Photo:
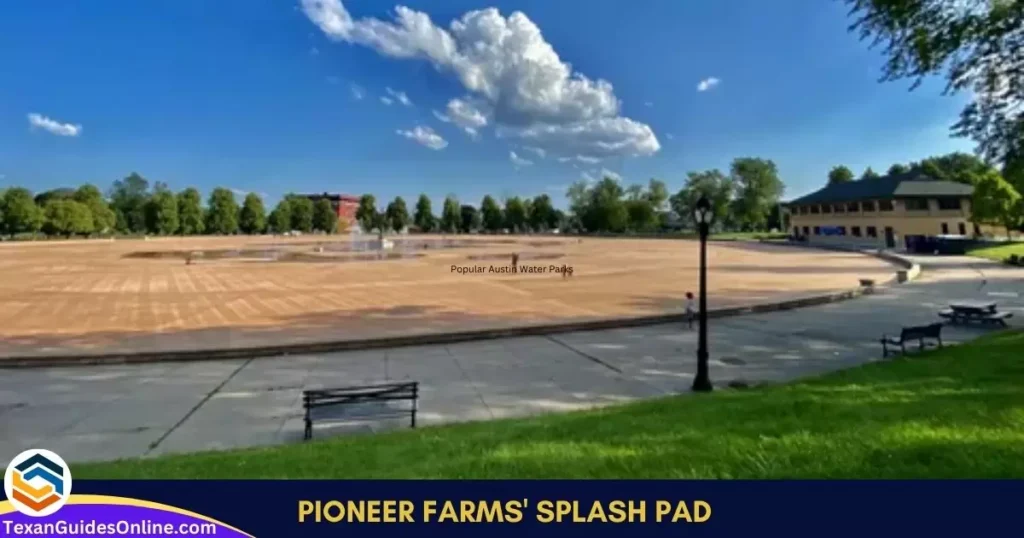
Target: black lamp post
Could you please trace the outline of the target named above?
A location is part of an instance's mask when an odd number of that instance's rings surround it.
[[[698,370],[691,389],[695,392],[709,392],[713,389],[709,376],[707,341],[707,309],[706,276],[707,270],[706,247],[709,229],[714,217],[713,211],[710,203],[706,197],[701,196],[694,207],[694,219],[698,228],[700,240],[699,313],[699,328],[697,358]]]

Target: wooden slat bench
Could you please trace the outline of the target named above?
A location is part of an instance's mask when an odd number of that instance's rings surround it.
[[[416,427],[416,421],[418,394],[418,382],[403,382],[303,391],[303,402],[305,427],[303,439],[308,440],[312,438],[314,423],[358,421],[362,421],[410,416],[412,429]],[[349,413],[352,409],[360,404],[383,403],[388,404],[394,401],[410,401],[408,408],[393,408],[389,406],[382,410],[376,410],[362,406],[361,413]]]
[[[931,325],[922,326],[906,327],[901,330],[900,336],[896,338],[883,335],[881,342],[883,346],[883,357],[887,357],[896,351],[890,351],[889,346],[898,346],[900,354],[907,354],[906,343],[917,341],[919,346],[919,350],[923,350],[930,345],[942,348],[943,344],[941,337],[941,330],[943,326],[941,323],[929,324]],[[928,341],[935,341],[934,345]]]

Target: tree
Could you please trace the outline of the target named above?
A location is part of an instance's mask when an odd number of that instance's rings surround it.
[[[319,230],[329,234],[334,233],[337,229],[338,221],[338,217],[329,200],[324,197],[320,197],[314,204],[312,214],[312,226],[314,230]]]
[[[527,220],[528,216],[527,209],[521,198],[515,196],[507,199],[505,203],[505,226],[514,233],[518,233],[527,229]]]
[[[646,196],[652,207],[657,212],[665,211],[665,204],[668,200],[669,196],[666,184],[662,181],[657,179],[651,178],[649,181]]]
[[[90,184],[86,184],[79,187],[75,192],[73,198],[76,201],[85,205],[89,210],[93,222],[92,233],[108,233],[113,230],[116,222],[114,212],[103,198],[101,191],[95,186]]]
[[[971,137],[978,145],[978,149],[990,162],[1010,162],[1024,155],[1024,117],[1020,110],[1024,97],[1024,84],[1019,83],[1024,67],[1024,2],[1012,0],[845,0],[854,19],[850,29],[858,32],[862,40],[870,39],[873,45],[882,44],[886,59],[882,81],[913,79],[912,89],[917,88],[926,77],[943,73],[947,81],[946,94],[969,90],[971,98],[953,128],[955,135]]]
[[[461,222],[460,204],[454,195],[448,195],[444,201],[440,225],[442,231],[449,233],[454,233],[459,229]]]
[[[619,182],[607,176],[589,189],[587,203],[581,218],[583,226],[588,230],[595,231],[603,231],[619,233],[624,232],[629,224],[629,217],[627,209],[622,199],[624,192]]]
[[[161,235],[172,235],[180,229],[179,220],[178,203],[174,194],[164,186],[161,186],[151,195],[145,206],[146,228],[149,232]]]
[[[420,231],[424,233],[434,231],[436,227],[436,219],[432,212],[432,205],[430,200],[425,194],[421,194],[417,201],[414,217],[414,223]]]
[[[546,194],[537,195],[532,201],[529,216],[529,223],[532,228],[538,231],[548,230],[558,228],[557,216],[550,197]]]
[[[460,230],[464,233],[471,233],[479,229],[481,225],[481,216],[479,211],[472,205],[462,205],[460,208],[460,219],[461,217]]]
[[[239,225],[238,221],[239,209],[234,197],[234,193],[229,189],[218,187],[211,192],[208,203],[206,229],[208,233],[227,235],[237,233]]]
[[[919,163],[911,163],[911,171],[924,174],[936,180],[952,181],[967,184],[972,184],[985,174],[994,169],[976,156],[960,152],[955,152],[944,155],[930,157],[923,160]]]
[[[262,199],[257,193],[250,193],[245,196],[240,214],[239,226],[242,232],[248,234],[262,234],[267,226],[266,210]]]
[[[93,232],[93,219],[88,207],[84,204],[71,199],[52,197],[46,204],[43,211],[45,220],[43,229],[49,235],[64,235],[68,237],[75,235],[85,235]]]
[[[20,187],[14,187],[5,191],[3,206],[5,232],[13,236],[20,233],[34,233],[40,230],[44,221],[44,214],[40,207],[35,204],[31,191]]]
[[[640,232],[645,232],[655,230],[659,225],[658,215],[650,201],[644,198],[625,200],[625,207],[628,217],[628,229]]]
[[[583,181],[577,181],[569,186],[565,195],[569,202],[569,209],[572,214],[569,225],[573,228],[584,228],[584,214],[586,213],[589,200],[589,190],[587,182]]]
[[[869,165],[861,175],[860,180],[873,179],[880,177]]]
[[[205,223],[204,212],[201,203],[201,195],[197,189],[190,187],[180,192],[177,197],[178,205],[178,215],[179,227],[178,232],[183,235],[196,235],[205,232]]]
[[[59,188],[39,193],[34,198],[34,203],[43,209],[50,200],[69,200],[74,198],[75,189],[67,188]]]
[[[737,199],[734,205],[735,215],[738,224],[746,230],[763,230],[772,206],[777,204],[784,191],[784,185],[778,176],[776,165],[770,160],[755,158],[738,158],[733,161],[731,168],[731,175],[736,186]]]
[[[306,233],[312,232],[314,223],[313,219],[314,211],[314,203],[308,198],[303,196],[293,195],[289,195],[288,198],[290,209],[290,229]]]
[[[910,171],[910,168],[904,164],[896,163],[891,166],[887,171],[887,175],[897,175],[904,174]]]
[[[371,231],[375,228],[377,213],[375,197],[371,194],[363,194],[360,198],[357,210],[355,217],[364,231]]]
[[[702,195],[706,197],[710,203],[716,220],[719,224],[726,222],[735,189],[734,181],[716,169],[699,172],[689,172],[684,187],[675,195],[670,198],[670,205],[673,211],[683,219],[688,222],[692,221],[696,203]]]
[[[399,196],[387,205],[385,212],[391,228],[397,232],[405,229],[409,223],[409,213],[405,202],[403,198]]]
[[[854,180],[853,172],[847,167],[842,165],[833,167],[829,172],[828,177],[828,185],[834,185],[834,184],[850,182]]]
[[[1018,213],[1018,208],[1021,201],[1021,196],[997,171],[991,171],[979,178],[975,186],[972,204],[972,216],[975,222],[997,225],[1001,225],[1006,228],[1008,237],[1012,229],[1016,229],[1020,225],[1022,216]]]
[[[486,195],[482,200],[480,208],[482,219],[482,225],[484,229],[492,233],[497,232],[503,228],[504,224],[504,215],[501,208],[492,196]]]
[[[289,195],[278,202],[276,206],[269,216],[269,224],[275,233],[282,234],[291,231],[291,204]]]
[[[132,172],[128,177],[114,182],[109,195],[110,204],[115,213],[115,221],[118,231],[126,233],[143,233],[147,232],[146,221],[146,203],[149,198],[149,182],[136,172]]]

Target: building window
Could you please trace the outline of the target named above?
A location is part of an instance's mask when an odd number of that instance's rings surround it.
[[[810,230],[808,226],[804,226],[803,229],[803,235],[805,236],[809,236],[810,234]]]
[[[876,238],[878,237],[877,228],[873,226],[870,226],[866,228],[867,236],[872,238]]]
[[[867,201],[865,202],[861,202],[861,207],[862,211],[867,212],[874,212],[875,210],[875,202],[871,201]]]
[[[928,201],[927,199],[913,198],[911,199],[906,199],[904,202],[905,209],[908,211],[927,211],[929,207]]]
[[[827,214],[833,213],[832,212],[832,205],[830,204],[823,204],[822,207],[822,213]]]
[[[847,211],[852,213],[853,212],[857,212],[859,209],[860,204],[857,202],[851,202],[847,204]]]
[[[966,224],[962,222],[961,222],[959,223],[958,224],[958,229],[959,235],[964,236],[966,236],[967,233]]]
[[[820,209],[818,205],[813,205],[815,206],[811,206],[810,209],[811,214],[818,214],[820,213]]]
[[[799,227],[795,226],[793,228],[793,236],[795,237],[799,237],[800,234]]]
[[[819,226],[815,226],[813,230],[815,236],[821,235],[821,230]]]
[[[961,198],[938,198],[938,206],[940,210],[961,210]]]
[[[804,215],[804,214],[808,214],[809,210],[807,206],[800,206],[798,209],[799,214]]]
[[[893,202],[890,200],[880,200],[878,204],[879,211],[893,211]]]
[[[943,222],[941,225],[942,235],[949,235],[949,228],[948,223]]]
[[[976,222],[974,225],[974,232],[975,236],[982,236],[982,233],[980,227]]]
[[[853,226],[851,229],[852,235],[855,237],[861,237],[862,235],[860,226]]]
[[[834,212],[837,213],[845,213],[846,208],[844,204],[835,204],[834,207]]]
[[[844,226],[838,226],[837,229],[838,235],[843,236],[847,235],[846,234],[846,227]]]

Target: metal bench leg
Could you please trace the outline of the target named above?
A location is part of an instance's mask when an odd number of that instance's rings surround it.
[[[312,437],[312,422],[308,415],[305,419],[304,440],[310,440]]]
[[[416,416],[417,404],[420,399],[420,389],[419,385],[413,386],[413,428],[416,428]]]
[[[883,344],[883,358],[887,358],[889,356],[889,352],[887,347],[887,343],[884,339],[880,342]]]

